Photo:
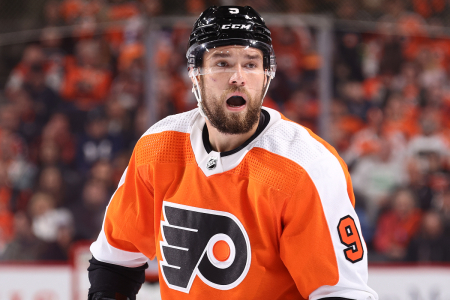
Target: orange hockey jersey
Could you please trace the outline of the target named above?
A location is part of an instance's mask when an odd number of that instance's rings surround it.
[[[159,263],[159,274],[162,299],[319,299],[329,297],[338,297],[354,299],[378,299],[377,294],[367,286],[367,251],[354,208],[354,199],[350,177],[345,164],[333,148],[307,129],[286,119],[274,109],[262,108],[268,122],[258,136],[234,151],[219,153],[205,147],[204,120],[197,109],[181,114],[168,117],[151,127],[137,143],[129,164],[107,209],[102,230],[97,240],[91,246],[92,255],[99,261],[129,267],[139,267],[156,256]]]

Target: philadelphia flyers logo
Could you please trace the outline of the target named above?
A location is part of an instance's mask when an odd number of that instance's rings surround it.
[[[162,259],[160,263],[161,274],[169,287],[176,290],[188,293],[196,276],[209,286],[220,290],[228,290],[238,286],[247,275],[251,261],[251,252],[249,238],[241,222],[232,214],[225,212],[204,209],[172,203],[164,201],[163,206],[164,221],[161,221],[161,232],[163,240],[160,244]]]

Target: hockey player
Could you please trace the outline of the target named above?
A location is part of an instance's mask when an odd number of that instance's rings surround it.
[[[93,255],[89,269],[90,288],[89,299],[134,299],[143,282],[147,260],[156,257],[159,264],[161,299],[378,299],[377,294],[367,286],[367,251],[354,208],[354,199],[350,177],[345,164],[333,148],[306,128],[288,120],[278,112],[261,106],[276,69],[276,64],[269,31],[261,17],[250,7],[227,6],[213,7],[206,10],[195,23],[187,50],[188,70],[198,102],[198,109],[166,118],[152,126],[137,143],[128,166],[107,208],[102,230],[90,249]]]

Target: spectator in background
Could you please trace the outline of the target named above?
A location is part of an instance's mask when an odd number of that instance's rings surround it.
[[[350,137],[364,127],[364,123],[358,118],[354,116],[349,113],[347,105],[340,99],[336,99],[336,100],[332,102],[331,109],[330,139],[331,144],[337,149],[340,154],[346,151],[350,145]]]
[[[131,22],[136,21],[140,13],[138,2],[133,1],[115,0],[109,0],[110,4],[106,11],[107,19],[111,21],[115,21],[128,20],[128,23],[133,23]],[[114,53],[119,53],[121,47],[125,41],[125,39],[130,32],[126,35],[124,34],[124,30],[123,26],[119,25],[113,25],[108,28],[106,32],[106,38],[110,46]]]
[[[43,10],[44,16],[44,21],[46,26],[57,26],[64,25],[61,17],[60,10],[60,4],[58,0],[50,0],[45,2],[45,5]]]
[[[39,101],[34,102],[34,99],[30,95],[30,94],[23,89],[18,89],[14,94],[10,96],[10,102],[14,107],[17,114],[18,119],[20,126],[17,131],[27,144],[31,142],[40,134],[45,122],[46,116],[46,112],[50,109],[44,109],[40,111],[41,115],[37,115],[37,110],[42,103],[37,102]]]
[[[383,123],[383,127],[384,132],[388,135],[401,135],[406,141],[417,134],[419,131],[415,117],[415,115],[409,110],[404,98],[401,94],[397,93],[392,93],[388,98],[385,106],[384,107],[384,113],[385,119]]]
[[[359,33],[347,32],[336,32],[336,46],[337,50],[335,60],[335,69],[338,73],[338,80],[343,80],[345,77],[345,80],[357,81],[361,82],[363,80],[362,67],[362,62],[361,55],[358,54],[361,52],[361,36]]]
[[[54,206],[68,205],[66,197],[66,193],[64,185],[63,177],[61,172],[58,168],[51,166],[53,167],[47,167],[41,170],[38,180],[37,189],[49,195],[52,199]]]
[[[45,243],[36,237],[33,232],[32,227],[32,223],[30,218],[25,212],[21,211],[15,214],[14,219],[14,232],[15,234],[13,240],[9,243],[7,245],[4,251],[0,257],[0,260],[19,261],[30,261],[37,260],[41,258],[45,250]]]
[[[273,42],[273,47],[277,54],[277,76],[273,79],[270,91],[269,92],[270,98],[274,100],[279,107],[284,107],[284,102],[291,98],[293,92],[297,90],[302,81],[302,62],[303,46],[298,34],[294,29],[287,27],[275,27],[271,29],[274,37]]]
[[[67,56],[65,52],[62,48],[62,38],[58,28],[48,27],[43,29],[41,36],[41,44],[44,54],[46,63],[49,67],[47,76],[46,81],[47,86],[51,88],[55,93],[59,93],[62,85],[65,73],[66,56]]]
[[[428,173],[439,171],[442,162],[448,159],[450,152],[450,148],[443,136],[441,134],[441,128],[440,114],[438,110],[431,108],[427,108],[423,110],[420,120],[421,133],[410,140],[407,146],[407,153],[410,158],[417,159],[421,167],[423,172]]]
[[[93,180],[100,182],[105,186],[108,192],[108,194],[112,195],[117,187],[117,186],[113,180],[113,173],[114,175],[113,168],[111,162],[104,160],[98,160],[92,167],[90,171],[90,179]]]
[[[41,46],[34,44],[27,46],[23,53],[21,62],[14,68],[9,77],[5,87],[7,97],[12,95],[23,87],[25,82],[29,79],[30,73],[37,72],[42,73],[45,79],[48,69],[48,67],[45,63],[45,57],[43,52]],[[30,75],[33,77],[34,73]]]
[[[364,97],[364,93],[362,83],[355,81],[348,81],[347,83],[343,84],[342,89],[342,95],[341,97],[345,102],[348,108],[349,113],[363,121],[367,121],[366,120],[367,111],[370,109],[371,105]]]
[[[111,98],[106,104],[105,110],[106,110],[108,134],[114,137],[122,137],[121,139],[125,147],[129,146],[133,136],[132,127],[132,123],[131,116],[129,112],[120,101],[116,98]]]
[[[11,210],[11,205],[12,191],[8,183],[8,178],[6,169],[0,160],[0,257],[5,249],[6,245],[13,237],[13,218],[14,220],[13,214]]]
[[[374,222],[380,209],[385,205],[390,194],[396,187],[406,184],[407,180],[404,160],[401,156],[401,153],[395,153],[390,142],[384,138],[381,138],[374,147],[372,154],[360,158],[353,168],[351,172],[352,181],[354,190],[365,197],[367,200],[367,211],[370,221]]]
[[[443,220],[439,212],[433,211],[429,211],[423,216],[422,220],[421,229],[418,234],[411,241],[408,247],[407,254],[405,260],[413,262],[450,262],[450,236],[445,235]]]
[[[132,143],[131,141],[130,146],[134,147],[134,146],[141,136],[146,132],[149,127],[149,111],[143,106],[138,108],[134,117],[133,128],[134,130]]]
[[[129,110],[134,109],[142,102],[144,86],[143,84],[144,80],[144,70],[145,66],[144,61],[144,56],[145,50],[143,44],[133,44],[124,46],[118,58],[118,67],[119,71],[118,75],[113,81],[111,89],[111,98],[116,100],[125,108]]]
[[[143,4],[145,13],[148,17],[153,17],[151,16],[159,15],[162,11],[162,4],[160,0],[141,0],[139,1]]]
[[[41,177],[43,174],[44,170],[50,170],[55,169],[58,171],[51,171],[50,173],[57,173],[61,174],[62,182],[58,182],[57,180],[49,185],[47,183],[48,192],[53,193],[57,200],[57,203],[67,205],[73,202],[79,195],[80,187],[82,179],[79,174],[67,165],[62,162],[61,157],[61,153],[59,145],[53,140],[47,139],[42,142],[39,149],[37,163],[38,167],[41,171]],[[46,181],[43,177],[42,181]],[[42,185],[39,189],[43,189]]]
[[[86,132],[79,140],[77,154],[77,169],[83,173],[86,173],[96,161],[103,159],[104,160],[111,161],[117,153],[121,150],[122,145],[121,136],[113,136],[108,133],[108,121],[107,117],[102,109],[97,109],[89,112],[86,127]]]
[[[423,168],[420,164],[418,160],[414,159],[410,159],[407,161],[408,185],[409,189],[415,194],[418,201],[418,207],[424,211],[428,210],[432,207],[432,203],[434,195],[433,191],[430,185],[430,178],[429,174],[423,171]]]
[[[44,128],[42,134],[41,139],[41,143],[44,143],[48,141],[54,142],[58,145],[60,152],[60,157],[61,163],[67,166],[71,166],[74,160],[76,153],[76,143],[75,138],[72,132],[68,117],[64,114],[60,113],[55,113],[57,114],[52,115],[49,121]]]
[[[392,76],[398,74],[402,65],[404,61],[404,57],[402,55],[402,41],[400,36],[392,34],[393,31],[395,31],[395,19],[388,16],[384,16],[378,26],[378,31],[380,34],[375,37],[376,47],[379,47],[379,53],[376,58],[377,62],[376,61],[377,67],[376,68],[379,73],[384,74],[388,74]]]
[[[130,159],[131,158],[132,150],[130,149],[127,151],[123,151],[118,154],[114,159],[112,163],[113,171],[112,179],[114,183],[114,187],[118,186],[123,173],[127,167]]]
[[[420,226],[421,214],[420,210],[417,209],[414,196],[409,189],[399,189],[394,195],[391,208],[387,211],[380,215],[375,232],[374,243],[375,250],[381,255],[379,259],[393,261],[403,260],[406,256],[408,244],[416,233]]]
[[[76,58],[67,58],[66,73],[64,82],[61,89],[61,95],[65,100],[74,104],[76,108],[83,111],[87,111],[103,103],[106,99],[111,82],[111,72],[101,65],[102,59],[100,55],[100,43],[95,40],[80,40],[76,46]]]
[[[285,116],[291,120],[300,124],[310,129],[314,132],[317,132],[316,124],[316,120],[319,113],[318,101],[312,99],[307,90],[299,89],[293,93],[292,97],[285,103],[284,108],[284,112]],[[265,99],[264,106],[268,107]]]
[[[65,222],[61,223],[58,223],[57,227],[57,231],[56,240],[52,242],[47,243],[44,253],[41,258],[43,260],[53,260],[68,261],[72,244],[73,244],[74,234],[74,228],[73,223],[69,222]]]
[[[446,189],[442,194],[441,197],[440,202],[438,205],[438,207],[442,217],[444,228],[444,234],[448,237],[450,237],[450,189]]]
[[[79,202],[72,206],[71,210],[72,210],[74,217],[76,221],[75,226],[75,239],[82,239],[93,240],[97,237],[102,225],[105,209],[109,200],[109,195],[104,183],[98,180],[90,180],[83,186],[82,197]]]
[[[62,208],[56,208],[56,202],[50,193],[38,192],[33,195],[30,201],[30,214],[32,217],[32,227],[34,235],[45,242],[54,242],[57,240],[60,227],[70,227],[73,223],[73,217],[69,210]]]
[[[7,171],[8,181],[13,190],[20,194],[31,188],[33,183],[36,172],[36,168],[32,164],[27,161],[27,146],[23,139],[21,139],[19,135],[15,133],[20,122],[18,122],[18,115],[14,105],[5,105],[0,108],[0,162]],[[19,197],[15,197],[15,203],[11,206],[13,210],[17,209],[18,205],[17,201]]]
[[[349,167],[349,169],[352,169],[354,163],[359,159],[368,155],[370,155],[378,151],[380,142],[383,138],[382,128],[383,122],[383,114],[382,110],[377,107],[373,107],[368,110],[366,115],[367,123],[365,128],[355,133],[352,138],[351,143],[348,149],[342,156]]]
[[[39,51],[39,61],[33,62],[30,66],[25,76],[22,87],[29,95],[33,101],[34,105],[34,110],[38,119],[37,122],[47,122],[49,117],[57,107],[59,105],[60,99],[56,93],[59,87],[56,82],[52,84],[53,90],[48,84],[55,80],[55,75],[57,71],[61,72],[62,64],[62,57],[56,56],[56,50],[58,46],[58,33],[48,28],[43,34],[42,38],[45,40],[44,46],[40,45],[37,51]],[[57,66],[58,62],[60,70],[56,70]],[[62,78],[62,73],[58,75]]]

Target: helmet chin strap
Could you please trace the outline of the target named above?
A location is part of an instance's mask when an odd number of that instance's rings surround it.
[[[265,89],[263,96],[261,100],[261,107],[263,104],[263,102],[268,90],[269,86],[271,82],[272,78],[271,76],[268,76],[268,81],[266,86]]]
[[[199,83],[196,76],[192,76],[192,77],[194,81],[192,89],[192,91],[195,96],[197,100],[197,105],[199,109],[199,111],[201,115],[202,116],[208,120],[209,120],[205,113],[203,109],[202,102],[201,93]]]

